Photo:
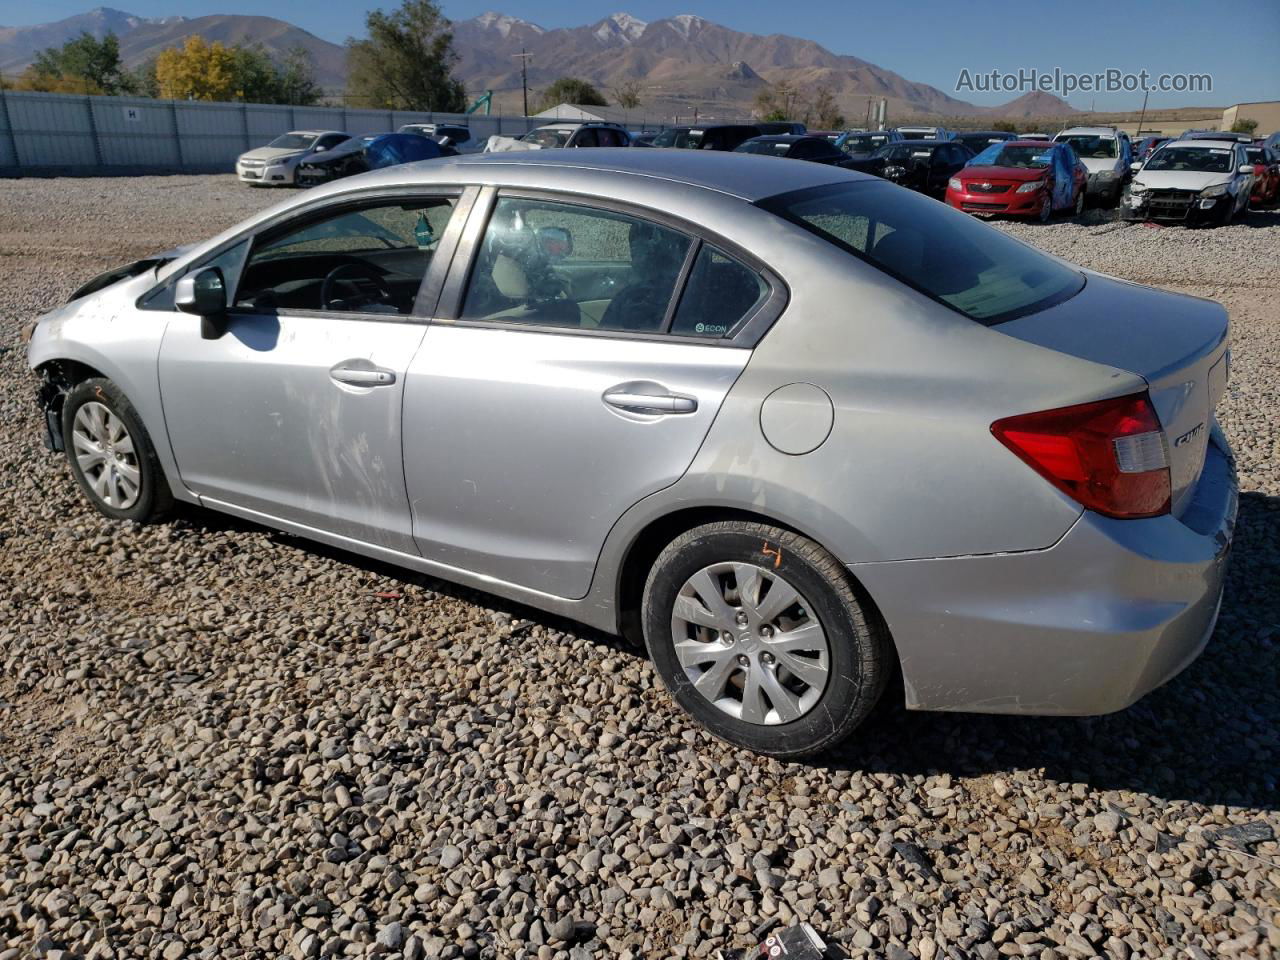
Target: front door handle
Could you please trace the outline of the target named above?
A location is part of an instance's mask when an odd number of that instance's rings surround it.
[[[667,393],[655,394],[631,392],[625,389],[609,390],[603,396],[604,401],[613,407],[630,412],[646,414],[686,414],[697,411],[697,402],[695,398]]]
[[[384,368],[368,365],[355,366],[346,361],[333,367],[329,372],[332,379],[338,382],[350,385],[368,387],[390,385],[396,383],[396,375],[394,371]]]

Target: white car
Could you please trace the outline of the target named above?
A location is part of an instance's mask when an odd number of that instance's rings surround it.
[[[1111,126],[1083,126],[1065,129],[1053,137],[1054,141],[1069,144],[1088,171],[1087,197],[1099,199],[1105,206],[1115,206],[1120,200],[1133,158],[1131,142],[1127,134]]]
[[[239,181],[253,185],[294,185],[297,166],[302,160],[315,154],[325,152],[351,139],[351,135],[342,131],[322,130],[302,130],[283,134],[264,146],[244,153],[236,160],[236,171]]]
[[[538,127],[519,138],[492,135],[486,143],[485,152],[518,152],[543,149],[598,147],[626,147],[630,145],[630,136],[624,128],[615,124],[600,122],[559,122]]]
[[[1171,220],[1189,224],[1207,223],[1228,224],[1240,213],[1247,210],[1254,179],[1254,165],[1249,162],[1244,145],[1233,139],[1213,140],[1197,139],[1168,142],[1152,154],[1144,164],[1133,164],[1135,175],[1121,206],[1121,218],[1127,220]]]

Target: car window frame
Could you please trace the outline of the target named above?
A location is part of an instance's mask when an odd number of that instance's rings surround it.
[[[790,299],[790,291],[783,279],[756,256],[725,236],[666,212],[610,198],[569,193],[548,189],[489,186],[484,187],[471,207],[469,217],[453,255],[453,260],[430,322],[434,324],[568,336],[600,337],[617,340],[636,340],[752,350],[784,312]],[[461,313],[485,235],[500,197],[557,203],[632,217],[682,234],[691,240],[665,313],[661,332],[586,328],[461,318]],[[738,319],[725,336],[712,339],[668,333],[686,289],[690,274],[703,246],[709,244],[759,275],[770,291],[750,313]]]
[[[256,223],[205,252],[198,258],[142,293],[134,303],[137,309],[172,313],[177,312],[170,297],[160,297],[161,303],[149,306],[147,302],[166,289],[171,292],[181,278],[199,271],[237,244],[249,240],[249,246],[241,272],[242,276],[258,242],[305,223],[320,220],[341,210],[356,210],[385,201],[419,198],[455,200],[453,213],[420,284],[409,314],[368,313],[357,311],[288,308],[268,312],[229,307],[228,313],[245,316],[316,317],[399,323],[429,324],[436,309],[461,237],[481,190],[475,185],[448,184],[439,186],[410,185],[383,187],[326,197],[299,207],[290,208]]]

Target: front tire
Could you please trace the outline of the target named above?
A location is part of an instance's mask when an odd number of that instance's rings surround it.
[[[675,539],[656,559],[645,586],[641,611],[646,645],[662,681],[677,703],[718,738],[759,753],[789,758],[815,754],[846,738],[870,713],[886,687],[892,663],[887,632],[867,600],[862,600],[841,564],[820,546],[793,532],[755,522],[725,521],[700,526]]]
[[[1086,202],[1085,190],[1082,188],[1077,191],[1077,193],[1073,209],[1073,216],[1078,218],[1083,215],[1085,208],[1085,200]]]
[[[72,389],[64,401],[62,413],[62,431],[66,455],[73,475],[90,502],[100,513],[112,519],[149,523],[163,519],[173,507],[173,497],[149,436],[131,403],[111,381],[104,378],[92,378],[82,382]]]

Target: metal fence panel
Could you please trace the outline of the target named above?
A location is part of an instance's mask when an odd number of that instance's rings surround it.
[[[390,132],[412,122],[458,123],[470,127],[473,140],[482,141],[493,135],[520,136],[547,120],[521,116],[447,114],[355,109],[329,106],[299,106],[159,100],[133,97],[107,97],[0,90],[0,174],[100,173],[114,176],[137,172],[230,172],[239,153],[264,145],[286,131],[304,129],[336,129],[359,135]]]

